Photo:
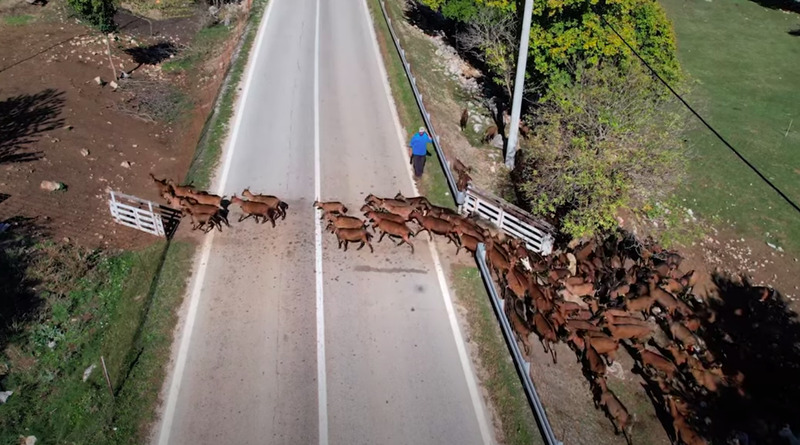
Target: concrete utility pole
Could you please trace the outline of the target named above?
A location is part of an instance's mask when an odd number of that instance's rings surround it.
[[[514,87],[514,93],[509,134],[507,144],[505,164],[509,169],[513,169],[515,165],[515,158],[517,147],[522,98],[524,90],[524,81],[527,61],[530,31],[532,15],[533,0],[526,0],[524,8],[523,23],[520,40],[519,52],[515,82]]]

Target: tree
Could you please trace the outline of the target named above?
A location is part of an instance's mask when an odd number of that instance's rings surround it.
[[[97,27],[100,31],[105,33],[113,31],[115,28],[113,18],[116,12],[116,7],[112,0],[67,0],[69,5],[81,16],[90,22],[93,26]]]
[[[513,95],[513,85],[518,43],[519,25],[514,15],[506,13],[498,9],[483,6],[479,14],[472,16],[465,31],[458,35],[458,42],[465,49],[471,51],[485,63],[494,72],[493,81],[504,89],[509,98]]]
[[[603,21],[608,21],[665,79],[674,81],[680,78],[680,70],[676,55],[675,37],[671,25],[664,12],[655,0],[535,0],[529,44],[528,81],[542,87],[545,95],[551,85],[566,82],[572,77],[571,67],[584,64],[593,65],[602,61],[624,65],[634,57],[629,49]],[[484,26],[495,23],[498,34],[503,35],[507,32],[507,22],[496,18],[501,15],[518,23],[517,0],[419,0],[424,4],[440,12],[446,17],[456,21],[471,30],[480,30],[479,35],[485,35]],[[499,80],[506,78],[509,65],[501,58],[493,63],[498,54],[514,54],[517,47],[518,30],[516,26],[509,47],[499,52],[495,45],[488,45],[484,51],[494,51],[483,56]],[[513,56],[511,66],[513,71],[516,62]]]
[[[683,108],[662,92],[651,76],[635,65],[624,72],[611,65],[578,69],[575,80],[554,85],[548,100],[540,106],[533,134],[521,154],[514,178],[518,194],[534,214],[557,219],[563,233],[577,238],[615,227],[615,217],[621,208],[637,209],[668,194],[682,177],[685,149],[681,137],[687,117]]]

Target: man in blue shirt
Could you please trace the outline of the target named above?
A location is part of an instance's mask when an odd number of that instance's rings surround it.
[[[414,168],[415,177],[419,178],[422,176],[427,156],[431,156],[427,148],[427,144],[434,142],[427,133],[425,127],[420,127],[419,132],[412,137],[409,144],[410,150],[409,149],[410,161]]]

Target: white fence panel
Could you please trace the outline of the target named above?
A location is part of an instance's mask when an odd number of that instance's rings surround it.
[[[465,199],[461,209],[462,213],[469,214],[475,214],[491,222],[508,235],[524,240],[527,247],[543,255],[549,255],[553,247],[553,228],[545,223],[526,216],[526,213],[497,197],[483,191],[478,190],[470,185],[467,190]]]
[[[153,202],[117,192],[111,191],[109,202],[110,213],[116,222],[122,225],[136,229],[157,236],[162,237],[166,236],[163,220],[165,216],[169,218],[174,218],[178,215],[176,210],[162,206]]]

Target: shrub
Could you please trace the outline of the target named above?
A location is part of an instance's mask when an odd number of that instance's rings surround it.
[[[115,29],[115,25],[113,19],[116,11],[116,7],[112,0],[67,0],[68,4],[81,16],[90,22],[94,26],[103,32],[110,32]]]
[[[616,213],[623,208],[638,209],[647,203],[665,196],[682,177],[685,149],[681,137],[687,115],[669,96],[662,95],[660,87],[635,64],[624,72],[612,66],[583,68],[574,73],[577,80],[553,86],[549,99],[538,109],[533,135],[518,157],[518,165],[514,175],[518,194],[533,213],[558,220],[562,232],[573,237],[581,237],[614,227]]]

